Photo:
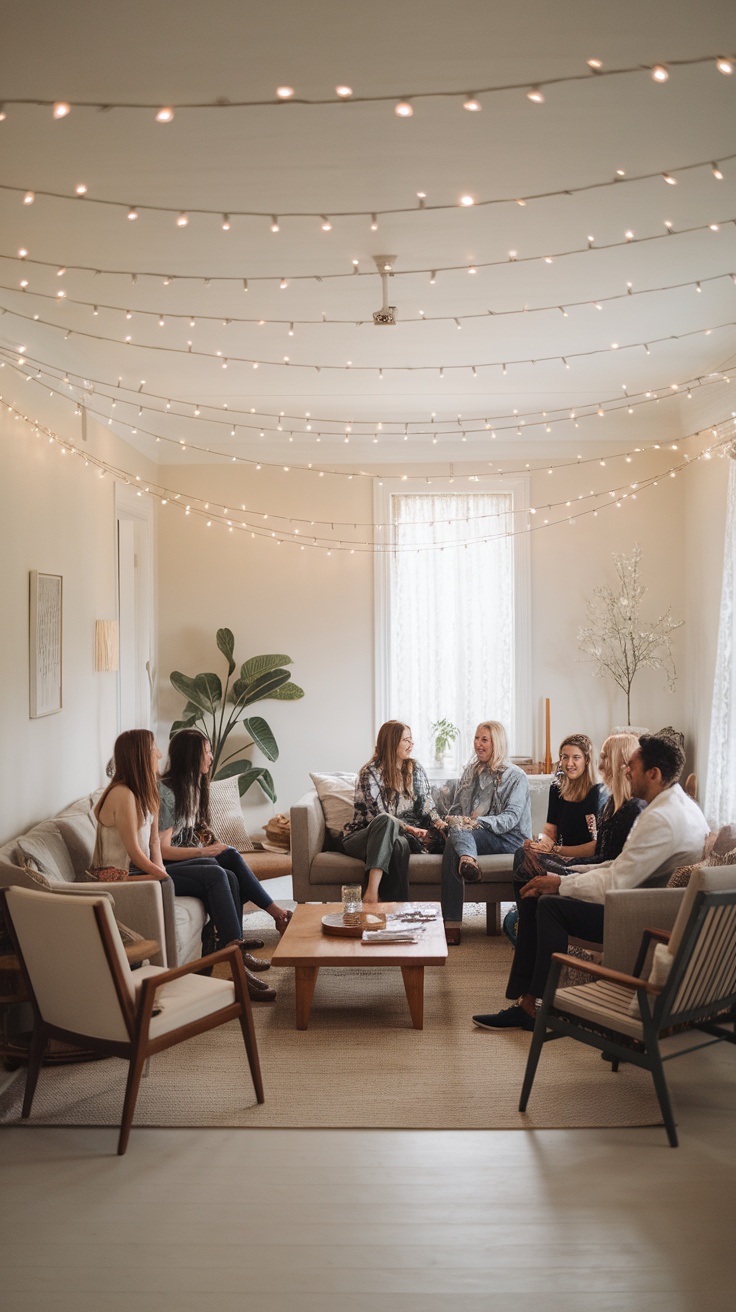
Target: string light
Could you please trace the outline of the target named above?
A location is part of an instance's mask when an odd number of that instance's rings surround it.
[[[35,193],[32,191],[26,191],[23,198],[23,204],[28,205],[33,204],[35,200]]]
[[[164,123],[168,123],[172,121],[174,117],[174,111],[172,107],[166,106],[158,110],[155,116],[157,122]]]
[[[221,226],[223,231],[229,231],[231,227],[230,219],[228,214],[224,213],[222,216],[222,222]]]
[[[666,82],[669,78],[669,72],[666,66],[658,63],[651,68],[651,77],[655,82],[662,83]]]
[[[394,110],[395,115],[401,118],[407,118],[413,116],[414,111],[411,103],[407,100],[401,100],[396,103]]]
[[[176,221],[176,225],[181,228],[188,226],[189,222],[188,216],[185,211],[181,211],[178,215]]]
[[[463,103],[463,107],[466,111],[473,112],[478,112],[482,110],[482,104],[473,93],[469,93]]]
[[[694,461],[686,454],[680,463],[631,483],[596,492],[592,490],[588,497],[579,494],[578,503],[589,501],[590,506],[578,505],[578,514],[595,514],[606,504],[620,503],[628,498],[631,489],[644,490],[658,485],[658,481],[668,473],[670,478],[676,478],[678,473],[694,466],[698,459],[711,457],[714,451],[721,455],[728,454],[733,444],[733,420],[727,420],[710,430],[715,440],[699,452]],[[81,457],[86,466],[92,465],[102,478],[108,472],[129,485],[140,481],[140,476],[133,475],[81,450],[48,428],[43,428],[15,407],[8,405],[8,409],[15,417],[32,426],[34,433],[47,435],[50,443],[56,445],[62,453]],[[330,554],[332,550],[358,551],[376,554],[406,550],[414,551],[443,549],[443,544],[398,543],[384,540],[359,542],[354,539],[329,538],[322,534],[313,536],[312,544]],[[233,525],[226,506],[221,514],[212,512],[208,503],[198,506],[183,502],[181,493],[147,483],[144,488],[146,494],[156,498],[164,505],[171,503],[172,507],[201,516],[209,528],[217,521],[229,528]],[[259,529],[255,518],[248,522],[246,517],[241,526],[251,530],[251,536],[267,536],[283,543],[293,541],[299,531],[288,528],[277,530],[263,527]],[[459,516],[453,522],[464,522],[505,519],[503,512],[485,512],[477,516]],[[491,536],[509,538],[529,529],[527,524],[509,529],[504,522],[504,528]],[[332,533],[337,528],[351,527],[354,532],[360,527],[374,528],[370,525],[338,523],[333,521],[330,525]],[[571,501],[562,499],[547,506],[549,511],[569,508]],[[289,525],[306,521],[278,515],[277,519]],[[552,521],[556,524],[566,521],[575,522],[563,510],[563,517]],[[469,482],[480,482],[480,475],[467,475]],[[726,435],[719,434],[719,428],[729,429]],[[327,521],[320,521],[319,528],[326,528]],[[283,472],[288,473],[291,466],[282,466]],[[450,483],[455,482],[451,466]],[[535,513],[537,508],[533,506],[529,513]],[[454,546],[466,545],[460,540]],[[310,526],[315,526],[315,522],[310,520]],[[486,537],[475,541],[490,540]],[[498,471],[508,474],[514,471]]]
[[[732,74],[734,65],[732,60],[721,56],[716,59],[716,66],[719,72],[726,75]]]
[[[350,97],[353,93],[352,88],[346,85],[337,85],[335,91],[337,96],[344,99]]]
[[[53,104],[52,114],[55,119],[61,119],[69,115],[71,108],[70,104],[68,102],[58,101]]]
[[[80,183],[75,186],[75,193],[78,197],[82,197],[86,195],[88,190],[86,184]]]
[[[469,207],[475,205],[475,199],[472,195],[468,194],[462,194],[459,199],[459,204],[463,207]]]
[[[533,86],[527,93],[527,98],[534,103],[540,104],[544,102],[545,97],[538,86]]]
[[[295,93],[294,88],[287,86],[281,86],[276,88],[276,95],[282,100],[286,100],[292,98]]]

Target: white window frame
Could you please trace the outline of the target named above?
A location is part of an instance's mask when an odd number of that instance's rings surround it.
[[[530,534],[527,530],[530,501],[530,476],[522,476],[484,479],[481,487],[469,487],[465,484],[449,489],[425,478],[388,479],[374,480],[374,541],[378,544],[391,541],[391,528],[380,530],[377,525],[392,525],[391,498],[398,495],[431,495],[433,491],[451,494],[466,495],[473,492],[512,493],[514,522],[517,529],[514,540],[515,741],[509,744],[512,755],[533,755],[533,723],[531,699],[531,655],[532,647]],[[389,716],[390,655],[390,636],[392,629],[390,586],[390,552],[377,550],[374,554],[374,650],[376,730]]]

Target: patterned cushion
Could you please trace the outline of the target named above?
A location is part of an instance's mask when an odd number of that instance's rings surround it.
[[[24,859],[30,859],[41,872],[52,880],[63,880],[67,882],[74,882],[75,876],[74,864],[63,838],[55,821],[47,820],[38,824],[28,833],[17,839],[17,847]]]
[[[253,844],[247,832],[243,817],[237,777],[210,782],[210,806],[211,826],[218,840],[242,853],[253,851]]]

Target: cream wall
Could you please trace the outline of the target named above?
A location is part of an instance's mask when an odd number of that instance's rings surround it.
[[[61,454],[59,448],[12,417],[4,407],[0,413],[0,531],[2,535],[3,566],[0,581],[0,678],[2,682],[2,752],[0,756],[0,843],[100,784],[116,731],[116,676],[94,672],[94,620],[116,617],[113,481],[108,475],[102,478],[76,456]],[[29,719],[29,572],[34,569],[63,575],[63,627],[62,644],[63,706],[60,713],[40,719]],[[87,448],[129,468],[131,452],[122,443],[90,422]],[[55,410],[50,404],[43,417],[60,433],[78,442],[81,426],[68,406]]]
[[[160,728],[163,741],[182,704],[164,677],[171,669],[222,671],[223,662],[214,644],[215,628],[228,625],[236,634],[236,659],[271,651],[292,655],[294,680],[305,688],[306,697],[299,703],[264,702],[255,707],[273,726],[283,754],[274,769],[279,809],[286,809],[309,785],[308,770],[354,770],[366,757],[374,740],[373,685],[373,573],[371,557],[299,549],[212,526],[168,506],[158,508]],[[575,526],[550,527],[531,535],[534,743],[517,745],[517,750],[543,754],[543,698],[551,697],[553,747],[567,731],[587,731],[598,744],[614,724],[625,721],[625,701],[610,682],[593,679],[588,665],[577,663],[577,628],[585,622],[585,603],[595,584],[614,581],[611,554],[641,544],[647,596],[644,612],[656,616],[671,605],[676,618],[686,618],[684,534],[681,530],[690,473],[661,481],[658,487],[594,517],[578,516]],[[316,519],[371,520],[371,480],[318,477],[304,470],[248,472],[241,467],[191,466],[164,469],[162,479],[175,488],[234,508],[244,503],[250,510],[311,515]],[[652,729],[683,720],[686,648],[683,629],[674,638],[679,680],[675,694],[669,694],[659,673],[643,671],[635,686],[632,715]],[[597,464],[554,473],[554,494],[546,469],[532,474],[532,505],[605,488],[622,476],[623,462],[603,470]],[[253,828],[274,811],[254,787],[246,800],[246,820]],[[666,464],[669,458],[662,452],[638,456],[637,478]]]

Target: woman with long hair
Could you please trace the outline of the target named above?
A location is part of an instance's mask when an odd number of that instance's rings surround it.
[[[216,841],[210,827],[209,794],[209,771],[212,761],[211,746],[205,735],[195,729],[181,729],[170,739],[167,763],[158,785],[160,800],[158,826],[163,860],[178,895],[196,897],[203,901],[213,922],[219,945],[238,941],[244,960],[251,998],[269,1001],[276,993],[250,973],[268,970],[271,963],[252,956],[247,948],[264,946],[260,940],[243,941],[242,933],[243,905],[249,900],[271,915],[279,932],[284,932],[292,914],[272,900],[237,850]]]
[[[458,944],[460,940],[464,894],[462,881],[475,882],[482,877],[477,859],[479,855],[516,852],[531,835],[531,808],[529,782],[523,770],[508,761],[508,744],[505,728],[500,722],[489,720],[478,725],[474,739],[474,755],[466,767],[458,783],[448,819],[449,827],[442,865],[442,910],[448,944]]]
[[[380,727],[372,757],[360,770],[356,784],[353,819],[344,827],[340,842],[343,852],[364,862],[367,878],[363,902],[409,900],[408,866],[412,839],[416,851],[426,849],[434,839],[433,831],[445,832],[446,825],[437,812],[425,770],[412,756],[413,742],[410,727],[397,720],[389,720]]]
[[[590,738],[584,734],[571,734],[561,742],[556,781],[550,786],[547,819],[539,839],[528,839],[514,856],[514,871],[529,876],[543,872],[539,859],[549,855],[564,858],[573,858],[579,862],[586,861],[595,854],[599,816],[606,795],[602,785],[597,779],[594,748]]]
[[[119,735],[114,745],[112,778],[94,809],[97,831],[92,863],[93,871],[115,868],[145,878],[163,880],[168,876],[162,861],[155,818],[158,812],[157,763],[161,758],[151,730],[130,730]]]

